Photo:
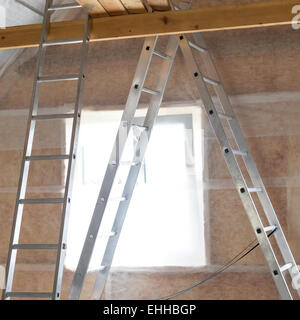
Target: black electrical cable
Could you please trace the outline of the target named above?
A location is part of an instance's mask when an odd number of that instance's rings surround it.
[[[177,296],[183,294],[188,291],[202,284],[221,273],[224,271],[239,260],[240,259],[236,260],[250,245],[256,241],[254,239],[249,245],[240,252],[233,258],[220,268],[216,271],[210,275],[206,278],[200,281],[185,289],[179,291],[171,295],[160,298],[157,300],[168,300]],[[250,251],[252,249],[251,247]]]
[[[204,279],[194,284],[189,287],[179,291],[173,294],[157,299],[158,300],[168,300],[170,299],[178,296],[185,293],[190,290],[202,284],[218,275],[227,269],[234,264],[242,259],[250,253],[256,248],[260,245],[259,244],[258,242],[248,250],[247,249],[257,240],[255,239],[246,247],[233,258],[216,271]],[[276,231],[276,227],[274,230],[267,235],[269,237]]]

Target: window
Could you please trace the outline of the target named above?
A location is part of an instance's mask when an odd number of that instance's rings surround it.
[[[202,147],[201,109],[197,107],[174,108],[162,108],[153,129],[144,161],[130,205],[114,258],[113,266],[143,267],[152,266],[197,266],[205,264],[205,251],[203,218]],[[122,112],[118,111],[100,111],[95,112],[84,112],[82,118],[73,191],[68,240],[68,251],[66,259],[66,267],[73,270],[76,268],[93,211],[114,141]],[[90,271],[99,268],[106,242],[99,239],[106,240],[117,208],[118,201],[109,201],[90,266]],[[118,186],[123,186],[124,180],[121,175],[116,180],[116,185],[112,193],[112,197],[122,195]],[[143,111],[139,109],[135,123],[142,120]],[[70,124],[66,127],[70,132]]]

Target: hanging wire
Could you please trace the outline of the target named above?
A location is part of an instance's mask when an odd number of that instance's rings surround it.
[[[167,296],[162,297],[154,300],[168,300],[183,294],[196,287],[201,285],[207,281],[215,277],[226,270],[227,269],[231,266],[239,261],[249,254],[260,245],[257,241],[258,240],[254,239],[240,252],[229,261],[221,267],[216,271],[204,279],[184,289]],[[269,237],[276,231],[276,227],[274,230],[267,235]],[[256,242],[257,243],[253,246],[251,245]],[[249,249],[247,248],[252,247]]]

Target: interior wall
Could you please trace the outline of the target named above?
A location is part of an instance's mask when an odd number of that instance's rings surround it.
[[[296,67],[300,61],[298,32],[288,27],[265,28],[206,33],[205,37],[214,57],[226,90],[232,98],[233,106],[252,153],[289,242],[298,263],[300,259],[300,219],[298,213],[300,194],[298,156],[300,152],[299,138],[300,132],[298,121],[300,117],[298,105],[300,100],[299,87],[300,70]],[[203,278],[246,246],[255,237],[236,192],[212,131],[205,117],[203,123],[205,142],[205,214],[207,221],[207,234],[208,266],[195,269],[174,268],[148,269],[113,269],[109,278],[104,298],[118,299],[157,298],[181,289]],[[26,125],[27,110],[30,104],[36,49],[27,49],[6,71],[0,80],[0,142],[0,252],[0,264],[5,264],[7,253]],[[118,108],[125,103],[143,40],[133,39],[117,41],[93,43],[90,48],[84,104],[84,108],[98,110]],[[235,267],[180,298],[197,299],[277,299],[278,295],[260,250],[257,249]],[[51,291],[50,283],[55,255],[34,252],[20,257],[16,282],[16,291]],[[50,207],[44,210],[37,204],[24,213],[25,225],[24,241],[34,240],[36,236],[52,243],[57,235],[60,219],[59,208]],[[45,196],[56,196],[62,193],[64,164],[55,165],[45,163],[41,171],[37,164],[32,168],[33,174],[29,184],[31,196],[40,192]],[[198,101],[199,97],[183,65],[181,53],[178,54],[166,91],[164,101],[168,103]],[[51,108],[71,109],[74,101],[75,88],[73,84],[57,85],[52,84],[42,90],[40,104],[44,113]],[[67,48],[50,48],[47,65],[44,71],[50,74],[74,73],[78,64],[78,46]],[[61,151],[65,145],[64,123],[57,123],[41,129],[35,152],[44,154]],[[66,269],[62,298],[66,298],[73,274]],[[89,297],[94,275],[90,273],[83,297]],[[154,81],[159,66],[156,59],[149,84]],[[33,266],[38,272],[33,273]]]

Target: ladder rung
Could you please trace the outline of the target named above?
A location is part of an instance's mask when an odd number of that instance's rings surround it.
[[[217,86],[221,85],[220,84],[220,82],[213,80],[205,76],[202,76],[203,80],[207,83]]]
[[[142,90],[144,92],[154,95],[160,95],[160,92],[149,89],[144,87]]]
[[[233,119],[231,116],[227,116],[226,114],[222,113],[218,113],[218,116],[221,118],[225,119],[229,121]]]
[[[247,156],[247,152],[240,151],[238,150],[232,150],[233,154],[243,156]]]
[[[81,8],[83,7],[79,4],[75,3],[69,3],[71,4],[56,5],[48,8],[48,11],[52,11],[61,10],[70,9]]]
[[[164,59],[170,60],[171,58],[171,57],[163,53],[159,52],[155,50],[153,50],[153,54],[154,54]]]
[[[249,193],[254,192],[262,192],[262,188],[248,188],[248,192],[251,192]]]
[[[39,83],[48,82],[66,81],[72,81],[80,79],[78,75],[64,75],[62,76],[49,76],[39,77],[38,80]]]
[[[126,161],[128,162],[124,161],[121,163],[132,165],[130,166],[135,166],[139,164],[141,162],[139,161],[135,162],[137,161]]]
[[[266,232],[275,230],[277,227],[275,226],[267,226],[269,227],[264,227],[264,231]]]
[[[283,265],[280,269],[281,272],[285,271],[292,267],[293,264],[292,263],[288,263],[288,264]]]
[[[119,164],[122,165],[127,165],[134,166],[140,163],[141,162],[129,161],[120,161]],[[117,163],[116,161],[112,161],[111,164],[112,165],[114,166],[118,164]]]
[[[46,40],[43,44],[43,46],[50,46],[59,45],[74,44],[78,44],[83,42],[83,39],[81,38],[75,38],[73,39],[67,39],[51,40]]]
[[[102,237],[107,237],[105,238],[111,237],[116,235],[116,232],[113,232],[113,231],[109,233],[104,233],[99,236]]]
[[[26,297],[45,298],[51,298],[52,296],[52,292],[6,292],[6,297],[17,297],[19,298]]]
[[[189,46],[203,53],[209,52],[208,51],[206,48],[203,48],[197,45],[190,41],[188,41]]]
[[[48,120],[63,119],[74,118],[74,112],[72,115],[72,113],[70,114],[54,114],[44,115],[40,115],[32,116],[32,119],[35,120]]]
[[[64,202],[64,198],[37,198],[35,199],[21,199],[20,198],[19,203],[24,204],[39,204],[62,203]]]
[[[144,126],[136,124],[132,124],[132,127],[136,127],[143,130],[147,130],[149,128],[146,126]]]
[[[112,201],[124,201],[128,199],[125,197],[110,197],[109,200]]]
[[[12,244],[12,249],[16,249],[31,250],[36,250],[53,249],[57,249],[58,247],[58,245],[56,244],[14,244],[13,246]]]
[[[64,160],[69,159],[69,155],[41,155],[37,156],[26,156],[25,159],[26,161],[43,160]]]

